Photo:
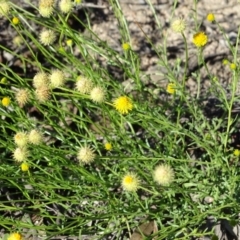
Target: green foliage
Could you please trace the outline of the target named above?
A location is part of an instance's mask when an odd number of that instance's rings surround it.
[[[13,4],[10,13],[5,17],[10,23],[13,16],[18,16],[21,24],[11,25],[11,30],[24,41],[19,48],[1,44],[0,48],[20,61],[21,73],[7,62],[0,62],[1,74],[0,97],[11,97],[11,104],[7,107],[0,105],[1,116],[0,121],[1,130],[0,149],[1,162],[0,171],[1,200],[0,209],[0,226],[6,232],[20,232],[27,236],[36,235],[49,239],[56,236],[93,236],[97,239],[102,239],[109,234],[115,234],[119,240],[122,233],[127,232],[126,236],[145,219],[155,220],[159,230],[153,234],[160,239],[185,239],[213,234],[200,228],[207,217],[212,216],[217,220],[221,218],[232,220],[239,214],[239,157],[232,154],[239,146],[239,118],[237,113],[233,113],[233,107],[239,100],[237,93],[237,85],[240,71],[237,54],[240,27],[235,47],[227,40],[233,61],[238,67],[231,72],[230,85],[225,88],[216,76],[212,74],[204,58],[204,48],[195,48],[199,66],[203,67],[211,84],[210,88],[203,90],[200,69],[188,75],[188,52],[189,44],[183,31],[182,35],[186,53],[183,58],[171,63],[167,56],[166,35],[160,48],[154,45],[146,35],[146,40],[159,57],[159,66],[163,66],[168,71],[165,75],[166,83],[172,83],[177,87],[173,94],[167,93],[165,87],[157,86],[159,95],[154,95],[152,90],[143,80],[145,76],[140,67],[140,57],[133,49],[115,50],[96,35],[92,29],[88,11],[83,11],[87,19],[81,20],[77,11],[64,15],[57,11],[49,18],[40,17],[37,11],[37,6],[33,6],[35,14]],[[26,147],[31,155],[26,160],[30,165],[29,172],[21,172],[20,163],[14,160],[13,153],[17,146],[14,141],[15,134],[22,131],[27,133],[33,129],[38,129],[44,136],[43,144],[36,145],[30,144]],[[43,71],[50,74],[52,69],[58,69],[64,72],[66,79],[65,85],[55,89],[49,88],[50,98],[42,103],[37,100],[33,82],[34,74]],[[79,75],[91,80],[95,86],[102,86],[106,91],[105,101],[98,104],[91,100],[90,94],[83,94],[76,90],[75,85]],[[173,168],[175,175],[173,183],[169,186],[159,186],[153,179],[153,171],[158,164],[167,164]],[[131,43],[131,35],[119,2],[110,0],[110,4],[118,21],[122,43]],[[136,192],[124,192],[121,185],[122,178],[129,170],[140,178],[140,189]],[[133,108],[128,114],[121,114],[114,108],[113,101],[120,96],[127,96],[132,100]],[[91,164],[80,164],[77,158],[78,150],[84,146],[88,146],[95,151],[96,157]],[[52,29],[58,37],[52,45],[44,46],[40,43],[38,35],[42,29]],[[28,103],[21,108],[16,100],[17,89],[27,88],[30,94]],[[189,76],[193,78],[197,87],[196,95],[186,87],[186,81]],[[117,78],[107,68],[118,69],[121,74]],[[70,22],[74,20],[84,31],[75,30]],[[197,11],[194,10],[195,27],[192,31],[198,31]],[[122,82],[132,79],[130,92]],[[104,147],[105,142],[112,143],[112,151],[106,151]],[[154,7],[149,0],[149,5],[160,28]],[[72,46],[65,43],[68,39],[72,39]],[[219,30],[223,31],[220,25],[216,23]]]

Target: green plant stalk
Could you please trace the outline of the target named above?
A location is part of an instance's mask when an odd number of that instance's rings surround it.
[[[228,113],[227,127],[225,139],[224,144],[224,150],[226,151],[229,135],[230,129],[233,122],[232,115],[232,111],[233,105],[235,98],[235,96],[237,88],[238,77],[239,65],[238,68],[236,71],[234,69],[232,80],[232,92],[231,99],[229,104]],[[240,32],[240,26],[238,29],[238,33],[235,47],[234,62],[236,62],[237,55],[239,42]]]
[[[183,93],[184,95],[185,93],[185,84],[188,68],[188,47],[186,38],[183,32],[182,35],[182,36],[184,40],[185,50],[185,62],[184,73],[182,81]]]

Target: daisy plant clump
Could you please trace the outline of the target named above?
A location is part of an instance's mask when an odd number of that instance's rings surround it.
[[[88,164],[94,161],[94,160],[96,156],[96,154],[95,154],[93,149],[87,146],[83,147],[81,147],[78,152],[77,154],[77,158],[79,162],[84,164]]]
[[[129,35],[129,23],[114,1],[108,1],[108,5],[114,10],[114,22],[119,22],[113,29],[121,32],[122,39],[120,43],[102,37],[95,30],[95,14],[87,14],[87,19],[80,19],[79,8],[92,8],[87,0],[82,6],[77,6],[78,0],[45,0],[29,1],[31,8],[16,4],[17,0],[13,1],[0,0],[0,3],[7,2],[12,9],[5,11],[8,15],[0,18],[3,22],[3,29],[8,26],[14,30],[11,41],[3,46],[7,61],[1,63],[0,87],[1,91],[1,155],[2,179],[7,179],[7,188],[11,189],[10,197],[16,207],[9,207],[8,199],[1,201],[1,213],[11,217],[4,218],[7,228],[22,233],[21,228],[27,233],[33,228],[32,222],[18,216],[19,209],[29,206],[29,215],[40,220],[39,237],[49,239],[90,236],[94,233],[100,240],[113,232],[118,239],[127,222],[127,229],[131,232],[150,217],[158,229],[150,236],[145,236],[151,239],[202,238],[208,234],[199,228],[208,216],[223,216],[227,219],[234,218],[239,211],[238,193],[240,145],[238,140],[240,123],[238,114],[239,72],[239,55],[235,40],[227,38],[228,34],[223,35],[225,27],[216,21],[215,25],[206,21],[214,22],[215,17],[211,15],[200,20],[197,9],[189,13],[195,21],[191,21],[191,29],[199,29],[202,24],[213,27],[217,39],[224,39],[224,48],[230,48],[226,56],[229,60],[223,68],[225,75],[213,69],[215,60],[219,68],[219,59],[225,55],[220,54],[218,58],[210,58],[215,45],[209,47],[203,57],[203,49],[208,43],[207,32],[195,30],[195,35],[190,37],[190,47],[186,35],[193,30],[189,29],[187,18],[172,19],[173,7],[166,9],[166,22],[171,24],[171,30],[167,25],[163,25],[156,14],[150,22],[157,21],[143,29],[146,34]],[[163,27],[157,33],[161,41],[155,41],[154,31],[147,31],[154,26]],[[75,214],[80,210],[88,215],[77,224]],[[10,240],[22,240],[22,236],[17,233],[11,235]],[[151,49],[146,52],[142,46],[141,42],[148,42]],[[214,197],[214,201],[204,204],[206,196]],[[79,233],[80,226],[84,226],[84,233]],[[8,54],[15,56],[13,60],[8,60]],[[146,69],[148,63],[157,67]],[[71,211],[64,215],[67,207],[71,207]],[[42,220],[46,221],[47,227],[43,226]],[[95,222],[89,226],[89,219]],[[173,55],[169,50],[176,49]],[[78,34],[84,27],[84,33]],[[156,7],[152,3],[151,10]],[[198,200],[193,199],[196,195]]]
[[[138,187],[139,189],[140,181],[138,177],[135,173],[130,172],[130,173],[125,174],[122,179],[122,183],[121,184],[124,190],[129,192],[133,192],[137,191]]]
[[[113,102],[113,104],[115,108],[119,113],[124,114],[128,114],[131,110],[132,112],[133,106],[132,100],[129,97],[125,96],[123,96],[116,98]]]

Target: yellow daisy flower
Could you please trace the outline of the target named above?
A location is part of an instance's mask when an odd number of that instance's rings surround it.
[[[128,51],[131,47],[129,43],[125,42],[127,43],[123,43],[122,45],[122,49],[125,51]]]
[[[133,192],[137,190],[139,187],[139,182],[140,182],[136,174],[130,172],[125,175],[124,176],[122,179],[122,186],[125,191]]]
[[[213,13],[209,13],[207,16],[207,20],[210,22],[213,22],[215,19],[215,15]]]
[[[108,151],[111,151],[112,149],[112,144],[108,142],[106,142],[104,146],[106,147],[104,148]]]
[[[176,85],[173,83],[169,83],[167,86],[167,87],[166,91],[170,94],[174,94],[176,90],[175,91]]]
[[[21,165],[21,169],[24,173],[25,172],[29,170],[29,164],[25,162],[24,161]]]
[[[240,155],[240,150],[239,149],[235,149],[233,153],[235,156],[239,157]]]
[[[8,107],[10,105],[11,101],[9,97],[4,97],[2,100],[2,104],[4,107]]]
[[[22,240],[23,239],[21,235],[22,234],[16,233],[12,233],[12,235],[11,233],[7,239],[8,240]]]
[[[126,114],[133,109],[133,107],[132,100],[126,96],[122,96],[114,100],[113,104],[115,108],[118,112],[122,114]]]
[[[205,46],[208,41],[208,39],[207,35],[203,32],[199,32],[195,34],[194,33],[193,39],[193,43],[194,43],[196,47],[201,47]]]

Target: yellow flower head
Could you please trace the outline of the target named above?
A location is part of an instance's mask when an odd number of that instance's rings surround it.
[[[71,47],[73,43],[73,40],[71,39],[70,39],[66,40],[66,42],[67,46]]]
[[[186,27],[186,23],[185,20],[180,18],[181,19],[177,19],[172,23],[171,27],[174,32],[178,32],[180,33],[184,31]]]
[[[28,141],[28,137],[26,133],[24,132],[17,132],[14,136],[14,141],[18,147],[23,147],[27,145]]]
[[[170,94],[174,94],[176,90],[175,91],[176,86],[177,85],[173,83],[169,83],[167,86],[167,87],[166,91]]]
[[[127,42],[122,44],[122,48],[124,51],[128,51],[131,47],[129,43]]]
[[[239,157],[240,155],[240,150],[239,149],[235,149],[233,153],[235,156]]]
[[[174,172],[170,166],[166,165],[160,165],[156,167],[153,174],[154,180],[159,184],[165,186],[169,185],[173,180],[174,178]]]
[[[21,165],[21,170],[24,172],[29,170],[29,164],[25,162],[24,161]]]
[[[7,84],[8,82],[6,77],[3,77],[0,82],[2,84]]]
[[[237,66],[235,63],[231,63],[230,66],[231,71],[232,70],[236,70]]]
[[[112,144],[108,142],[106,142],[104,146],[106,147],[104,148],[108,151],[111,151],[112,149]]]
[[[9,97],[4,97],[2,100],[2,104],[4,107],[8,107],[10,105],[11,101]]]
[[[78,152],[77,156],[77,160],[78,159],[80,163],[88,164],[92,162],[93,162],[94,158],[95,160],[95,155],[94,151],[89,147],[87,146],[85,147],[81,147]]]
[[[14,25],[18,25],[20,22],[19,18],[17,17],[13,17],[12,22]]]
[[[126,114],[133,109],[133,104],[131,99],[126,96],[122,96],[114,100],[113,104],[115,108],[118,112],[122,114]]]
[[[139,188],[139,184],[140,182],[136,174],[129,172],[131,173],[127,173],[122,179],[122,186],[125,191],[134,192]]]
[[[195,34],[194,33],[193,39],[193,43],[194,43],[196,47],[201,47],[205,46],[208,40],[208,39],[207,35],[203,32],[199,32]]]
[[[12,233],[12,235],[11,233],[7,239],[8,240],[22,240],[23,239],[21,235],[22,234],[16,233]]]
[[[225,59],[224,58],[222,62],[224,66],[225,65],[228,65],[229,64],[229,60]]]
[[[213,22],[215,19],[215,15],[213,13],[209,13],[207,16],[207,20],[210,22]]]

